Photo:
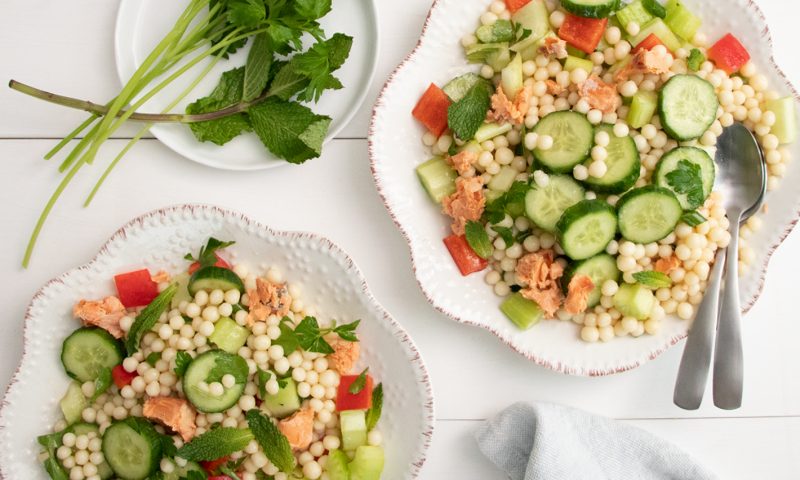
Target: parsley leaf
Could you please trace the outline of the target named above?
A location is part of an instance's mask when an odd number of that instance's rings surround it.
[[[188,105],[185,111],[189,114],[199,114],[217,111],[238,103],[242,100],[245,78],[245,67],[239,67],[223,73],[219,83],[209,96],[203,97]],[[224,145],[242,133],[252,131],[252,127],[243,113],[237,114],[209,121],[190,123],[189,126],[196,138],[202,142],[209,142],[219,145]]]
[[[324,91],[330,89],[339,89],[343,87],[341,82],[331,74],[341,67],[349,55],[352,46],[353,38],[343,34],[337,33],[327,40],[317,42],[305,52],[294,56],[290,63],[298,73],[304,74],[308,80],[308,86],[299,94],[298,99],[305,101],[318,101]]]
[[[228,19],[231,24],[238,27],[255,27],[266,18],[266,8],[264,2],[260,0],[233,0],[229,2],[228,11]]]
[[[505,193],[493,201],[487,204],[484,213],[483,218],[485,221],[494,225],[503,221],[507,213],[513,217],[521,216],[524,212],[525,204],[525,197],[530,187],[526,182],[519,181],[515,181],[512,185],[508,192]]]
[[[279,337],[271,343],[283,347],[284,353],[287,355],[297,350],[300,346],[299,340],[294,331],[291,321],[288,317],[284,317],[279,324],[279,328],[281,333]]]
[[[501,227],[496,225],[491,227],[503,240],[506,246],[506,248],[511,247],[514,243],[513,229],[509,227]]]
[[[684,159],[679,161],[676,169],[666,174],[667,181],[676,194],[686,195],[686,199],[691,209],[697,208],[703,204],[705,197],[700,166],[688,160]]]
[[[61,464],[56,455],[56,451],[61,444],[61,440],[65,431],[55,433],[41,436],[37,438],[38,443],[46,449],[47,457],[43,462],[45,470],[46,470],[52,480],[68,480],[69,476]]]
[[[253,433],[246,429],[242,429],[226,427],[219,427],[208,431],[190,441],[177,450],[177,456],[192,461],[210,461],[218,459],[244,449],[247,445],[254,437]]]
[[[306,107],[297,103],[284,101],[278,98],[272,97],[261,103],[250,108],[249,115],[252,124],[255,131],[268,150],[277,156],[295,164],[299,164],[321,155],[322,146],[332,119],[326,116],[318,115]]]
[[[671,287],[673,283],[671,278],[662,272],[654,271],[642,271],[633,274],[634,279],[639,283],[647,287],[655,289],[662,288],[667,288]]]
[[[372,396],[372,406],[366,413],[366,420],[367,430],[369,431],[375,428],[380,418],[382,412],[383,396],[383,387],[381,382],[373,389]]]
[[[687,212],[681,217],[681,221],[691,227],[695,227],[700,225],[706,222],[708,219],[698,212],[699,211],[694,210],[694,211]]]
[[[332,7],[332,0],[296,0],[293,2],[295,11],[302,17],[308,20],[315,20],[323,17],[329,13]]]
[[[145,360],[151,367],[155,367],[156,363],[161,359],[161,353],[159,352],[152,352],[147,356]]]
[[[333,328],[333,332],[337,334],[340,338],[346,341],[355,342],[359,341],[357,336],[355,332],[360,323],[360,320],[357,320],[351,323],[340,325]]]
[[[307,316],[299,323],[295,329],[295,334],[297,335],[301,348],[306,351],[327,354],[335,353],[333,349],[323,337],[324,333],[321,332],[317,321],[314,317]]]
[[[481,80],[477,82],[464,96],[461,100],[451,105],[448,109],[448,125],[458,138],[465,140],[469,140],[473,138],[478,129],[484,122],[491,105],[492,88],[489,82]]]
[[[699,71],[702,65],[706,60],[706,56],[699,49],[695,48],[691,50],[691,51],[689,56],[687,60],[687,65],[689,69],[695,72]]]
[[[296,462],[290,445],[287,439],[273,423],[269,418],[263,415],[257,409],[253,409],[246,412],[246,417],[250,430],[263,450],[268,459],[282,472],[290,472],[295,468]]]
[[[483,259],[487,259],[492,255],[493,249],[491,242],[483,224],[475,221],[470,221],[466,223],[465,234],[467,242],[476,254]]]
[[[181,350],[177,352],[175,360],[176,366],[174,370],[175,373],[179,378],[183,376],[186,370],[193,359],[189,353]]]
[[[218,260],[216,253],[217,251],[228,247],[236,243],[233,241],[221,241],[213,237],[210,237],[205,246],[200,249],[198,256],[196,259],[189,253],[186,254],[184,258],[190,261],[197,261],[200,265],[200,267],[212,266],[216,264]],[[191,324],[191,318],[183,317]]]
[[[369,369],[368,367],[362,371],[349,387],[348,390],[349,393],[355,395],[359,394],[366,386],[367,376]]]

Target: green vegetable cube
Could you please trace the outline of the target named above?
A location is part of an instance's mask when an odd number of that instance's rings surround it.
[[[216,323],[214,331],[208,339],[215,344],[221,349],[232,354],[237,354],[240,348],[244,346],[250,333],[249,329],[239,325],[235,321],[228,317],[222,317]]]
[[[649,318],[656,301],[655,296],[651,290],[640,284],[622,284],[614,297],[614,305],[623,315],[633,317],[639,320],[645,320]]]
[[[436,157],[418,166],[416,170],[419,179],[425,189],[432,200],[439,204],[446,197],[452,194],[456,191],[455,181],[459,174],[441,157]]]
[[[367,444],[367,432],[365,411],[361,410],[352,410],[350,411],[344,411],[340,412],[340,424],[342,436],[342,446],[345,451],[351,451]]]

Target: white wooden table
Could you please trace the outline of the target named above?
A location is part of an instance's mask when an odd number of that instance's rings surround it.
[[[377,298],[405,325],[421,349],[433,377],[437,412],[436,433],[421,478],[502,479],[502,475],[480,456],[471,435],[480,422],[516,400],[542,400],[563,403],[621,419],[674,441],[726,478],[796,479],[800,474],[800,320],[795,308],[800,260],[800,232],[795,232],[775,256],[763,297],[747,319],[745,330],[747,360],[745,405],[737,412],[722,412],[707,404],[697,412],[687,413],[672,405],[672,389],[682,347],[676,348],[638,370],[608,378],[574,378],[556,374],[525,361],[486,332],[454,324],[428,306],[414,281],[404,240],[390,220],[375,191],[368,166],[366,135],[371,106],[385,78],[415,45],[431,0],[379,0],[382,46],[377,78],[360,113],[336,140],[327,146],[324,157],[300,167],[287,167],[260,173],[239,174],[212,170],[187,161],[152,139],[141,142],[125,159],[88,210],[81,209],[82,200],[100,171],[95,167],[79,178],[64,196],[47,225],[29,271],[20,269],[21,255],[37,214],[59,178],[53,165],[40,160],[44,152],[83,118],[82,114],[44,104],[0,87],[0,279],[5,305],[0,322],[0,382],[4,388],[14,370],[21,350],[22,317],[30,297],[48,279],[88,260],[120,225],[139,214],[167,205],[193,202],[214,204],[238,210],[278,229],[313,231],[328,237],[350,252],[367,277]],[[13,78],[73,96],[102,100],[112,97],[119,86],[115,73],[112,41],[117,2],[106,0],[0,0],[0,80]],[[800,82],[800,58],[796,54],[800,3],[781,0],[759,0],[773,28],[777,59],[791,77]],[[119,149],[134,130],[126,129],[103,152],[106,157]],[[273,206],[273,199],[292,208]]]

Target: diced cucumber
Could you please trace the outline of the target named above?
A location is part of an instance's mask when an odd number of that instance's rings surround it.
[[[350,480],[349,458],[347,456],[343,451],[337,449],[329,452],[327,462],[325,466],[325,471],[328,475],[329,480]]]
[[[263,400],[261,408],[267,410],[273,417],[281,419],[290,416],[301,408],[300,399],[297,393],[297,387],[295,381],[291,378],[287,378],[281,381],[285,382],[285,386],[281,387],[276,395],[268,395]]]
[[[771,130],[771,133],[776,136],[781,144],[786,144],[796,142],[798,135],[798,125],[795,99],[791,96],[787,96],[782,98],[766,102],[766,110],[771,111],[775,114],[776,121]]]
[[[632,190],[622,197],[617,204],[620,230],[624,238],[636,243],[645,244],[658,241],[663,239],[673,232],[684,212],[679,201],[672,191],[652,184],[644,187]]]
[[[553,147],[547,151],[537,148],[533,151],[535,158],[548,170],[555,173],[562,173],[571,172],[574,166],[585,161],[593,145],[594,130],[591,124],[583,114],[571,111],[560,111],[551,113],[540,120],[533,130],[539,137],[547,135],[553,138]]]
[[[564,65],[564,69],[571,72],[577,69],[582,69],[588,73],[592,73],[594,63],[590,60],[569,55],[566,60]]]
[[[189,477],[190,472],[196,472],[203,474],[203,478],[205,478],[206,472],[197,462],[187,461],[184,467],[179,466],[173,461],[173,470],[169,473],[163,473],[163,480],[178,480],[185,479]]]
[[[487,185],[490,190],[501,192],[507,192],[513,184],[515,179],[518,174],[517,170],[509,166],[505,166],[501,168],[500,172],[491,179]]]
[[[687,141],[700,138],[716,120],[719,103],[715,90],[711,83],[697,76],[690,74],[674,75],[663,87],[660,93],[659,101],[660,119],[665,131],[673,138],[679,141]]]
[[[639,90],[632,99],[627,119],[628,124],[631,128],[638,129],[651,122],[653,117],[656,113],[658,106],[658,94],[651,91]]]
[[[617,194],[626,192],[635,185],[640,176],[641,164],[638,148],[631,136],[617,137],[610,125],[599,125],[595,131],[606,132],[609,136],[610,142],[605,148],[608,154],[605,162],[607,166],[607,173],[600,178],[589,177],[583,182],[597,193]],[[589,158],[587,165],[593,161]]]
[[[576,204],[584,199],[585,191],[583,187],[574,180],[570,175],[549,175],[549,181],[546,187],[534,186],[527,194],[525,200],[527,216],[539,227],[550,232],[556,232],[557,224],[566,209]]]
[[[465,52],[467,59],[470,63],[486,63],[489,56],[503,49],[507,49],[508,45],[505,43],[488,43],[486,44],[478,43],[466,48]]]
[[[505,123],[501,124],[495,123],[484,123],[477,131],[474,138],[479,143],[496,138],[498,136],[508,133],[514,126],[510,123]]]
[[[468,151],[476,155],[480,155],[484,151],[479,143],[475,140],[471,140],[465,144],[458,150],[459,152]]]
[[[218,289],[224,292],[231,290],[237,290],[243,294],[245,291],[244,284],[238,275],[230,269],[216,266],[206,266],[197,270],[191,277],[189,281],[188,288],[190,294],[194,295],[201,290],[213,290]]]
[[[472,73],[468,73],[453,79],[444,86],[443,90],[452,102],[457,102],[462,99],[471,88],[477,83],[484,80],[479,75]]]
[[[381,475],[383,470],[385,461],[383,448],[377,446],[361,446],[356,449],[355,455],[349,466],[350,470],[350,480],[380,480]]]
[[[618,6],[618,0],[561,0],[562,7],[568,12],[581,17],[594,18],[607,18]]]
[[[235,355],[243,345],[244,346],[250,333],[248,328],[238,325],[235,321],[228,317],[222,317],[216,322],[214,330],[208,338],[208,340],[224,351]]]
[[[361,446],[366,445],[367,441],[367,430],[364,410],[349,410],[340,412],[340,428],[342,435],[342,448],[346,451],[351,451]]]
[[[634,47],[638,45],[652,34],[656,35],[669,50],[674,52],[683,46],[683,43],[660,18],[655,18],[641,28],[640,33],[633,37],[630,42]]]
[[[519,25],[524,29],[531,31],[531,35],[528,37],[537,40],[545,36],[550,30],[550,24],[549,20],[550,14],[544,0],[532,0],[512,15],[512,20],[515,24]]]
[[[508,65],[511,61],[511,51],[507,45],[503,44],[503,47],[488,54],[486,60],[486,64],[492,67],[495,72],[499,72]]]
[[[481,43],[487,43],[508,42],[514,39],[514,29],[511,22],[507,20],[500,19],[489,25],[483,25],[476,30],[476,36]]]
[[[687,41],[691,41],[702,25],[702,20],[686,8],[681,1],[675,0],[668,0],[666,7],[666,11],[665,24],[677,35]]]
[[[576,275],[585,275],[590,278],[595,286],[588,298],[588,307],[593,307],[600,303],[602,295],[602,287],[605,282],[609,280],[618,281],[620,276],[617,266],[615,258],[605,253],[604,253],[574,264],[565,272],[563,285],[566,290],[572,278]]]
[[[650,316],[656,300],[652,291],[640,284],[624,284],[619,287],[617,292],[614,296],[614,305],[617,310],[624,315],[633,317],[639,320],[647,320]]]
[[[617,229],[617,215],[609,204],[600,200],[584,200],[565,211],[557,225],[560,233],[560,244],[567,255],[574,260],[583,260],[594,256],[604,251],[609,243],[614,239]]]
[[[184,394],[189,401],[195,406],[197,410],[206,413],[212,413],[221,412],[233,406],[239,399],[244,391],[249,369],[244,359],[238,355],[228,353],[221,350],[211,350],[196,357],[188,366],[182,380]],[[233,387],[225,388],[222,396],[213,396],[208,390],[207,385],[216,382],[220,382],[224,374],[231,374],[237,380]],[[204,383],[206,388],[202,388]]]
[[[694,147],[680,147],[670,151],[661,158],[653,173],[654,183],[659,186],[673,191],[680,202],[683,210],[693,210],[701,206],[708,197],[713,189],[714,185],[716,171],[714,161],[705,150]],[[703,185],[703,194],[702,202],[698,203],[692,203],[686,193],[677,193],[668,180],[667,175],[677,169],[678,165],[681,160],[686,160],[699,166]]]
[[[181,302],[185,301],[189,302],[193,299],[188,290],[188,285],[190,277],[187,272],[183,272],[173,277],[173,282],[177,283],[178,287],[176,292],[171,301],[170,308],[178,308]]]
[[[645,25],[655,17],[643,7],[642,0],[635,0],[623,8],[617,11],[615,16],[624,30],[627,30],[628,25],[633,22],[637,23],[640,27]]]
[[[123,357],[121,344],[113,336],[103,329],[95,327],[84,327],[77,330],[64,340],[62,347],[61,360],[67,374],[71,377],[81,382],[92,381],[96,379],[104,369],[111,369],[122,362]]]
[[[160,436],[153,426],[142,417],[130,417],[125,420],[113,423],[103,434],[102,449],[105,459],[118,477],[127,480],[144,480],[157,470],[162,454],[162,447]]]
[[[95,424],[82,422],[74,424],[68,428],[65,432],[71,432],[77,436],[86,435],[93,433],[99,438],[102,437],[99,431],[99,427]],[[110,478],[114,475],[113,471],[105,460],[97,466],[98,474],[102,480],[106,480]]]
[[[515,54],[513,60],[501,71],[501,85],[506,96],[513,101],[516,97],[517,93],[523,88],[523,82],[522,59],[521,54]]]
[[[500,306],[500,309],[506,316],[510,320],[521,330],[528,330],[539,322],[543,316],[543,311],[536,302],[525,298],[518,292],[506,298]]]
[[[83,410],[89,406],[87,399],[82,392],[80,383],[76,381],[72,381],[68,386],[67,390],[64,396],[60,401],[60,407],[67,425],[71,425],[81,420]]]
[[[431,199],[437,203],[441,203],[444,198],[455,193],[456,189],[455,181],[459,175],[443,157],[435,157],[430,160],[418,166],[416,172],[419,179]]]

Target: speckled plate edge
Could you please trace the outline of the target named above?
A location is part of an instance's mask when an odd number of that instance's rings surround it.
[[[620,373],[633,369],[657,357],[688,336],[688,325],[679,333],[662,336],[662,342],[655,348],[640,352],[632,358],[629,354],[614,365],[593,365],[573,358],[563,361],[550,357],[546,358],[523,345],[505,331],[494,327],[484,320],[454,313],[447,301],[443,301],[439,292],[427,285],[419,272],[431,266],[418,263],[414,237],[409,233],[410,229],[397,217],[398,201],[387,194],[387,183],[395,179],[381,177],[381,162],[387,162],[393,159],[381,157],[378,153],[379,133],[385,131],[387,119],[382,116],[385,109],[388,95],[395,86],[397,77],[414,62],[417,56],[425,55],[429,37],[435,29],[430,29],[432,18],[445,9],[463,7],[465,1],[434,0],[426,18],[420,38],[414,49],[392,73],[382,89],[373,109],[368,141],[370,166],[378,192],[392,219],[408,243],[414,272],[423,294],[436,310],[457,322],[487,329],[513,350],[532,362],[561,373],[584,376],[602,376]],[[800,219],[800,191],[794,194],[782,193],[792,212],[776,222],[773,229],[768,221],[762,232],[755,235],[752,243],[764,245],[756,255],[756,263],[761,265],[760,270],[753,267],[750,274],[743,278],[740,287],[743,313],[750,312],[764,290],[769,264],[773,254],[794,229]],[[783,85],[774,85],[800,101],[800,96],[797,89],[778,65],[774,57],[773,39],[763,11],[753,0],[729,0],[716,3],[744,9],[748,14],[741,18],[751,18],[752,34],[760,44],[758,49],[765,49],[768,53],[764,58],[754,60],[771,71],[766,72],[771,81],[777,79]],[[790,177],[784,179],[781,186],[782,190],[788,190],[800,176],[797,168],[791,168]],[[689,0],[690,7],[701,8],[705,0]],[[488,4],[491,0],[467,0],[472,3]],[[791,150],[796,157],[799,149],[796,143]],[[731,18],[738,17],[728,12],[724,17]],[[419,142],[418,138],[409,138],[409,142]],[[747,45],[752,39],[748,37],[743,41]],[[458,42],[459,37],[453,37],[452,42]],[[449,73],[459,68],[451,66]],[[457,60],[463,64],[463,60],[460,55]],[[458,17],[459,10],[452,13]],[[492,293],[487,288],[487,296]],[[414,104],[408,107],[409,113]],[[411,170],[415,164],[409,164]]]
[[[426,454],[433,435],[435,419],[433,389],[428,371],[421,354],[416,345],[405,330],[373,296],[361,271],[347,253],[332,241],[322,236],[305,232],[287,232],[275,230],[242,214],[227,209],[209,205],[189,204],[163,208],[146,213],[131,220],[113,234],[91,261],[50,280],[35,293],[26,311],[23,327],[23,352],[19,363],[5,391],[0,408],[0,440],[6,445],[8,432],[7,417],[13,405],[8,398],[14,390],[22,387],[20,377],[31,349],[31,342],[29,325],[35,307],[41,309],[40,303],[47,302],[48,294],[51,289],[65,285],[70,278],[90,270],[95,265],[113,255],[109,247],[125,239],[129,231],[136,228],[146,228],[155,221],[173,220],[177,223],[188,217],[220,218],[235,224],[250,234],[276,238],[281,237],[288,241],[305,240],[316,243],[324,253],[340,263],[354,282],[360,285],[359,294],[365,298],[369,307],[376,313],[375,318],[383,321],[383,326],[397,340],[414,372],[421,403],[424,411],[420,413],[422,417],[423,427],[419,438],[414,440],[418,445],[403,478],[416,479],[426,460]],[[0,453],[0,479],[13,480],[8,474],[10,460],[5,447]]]

